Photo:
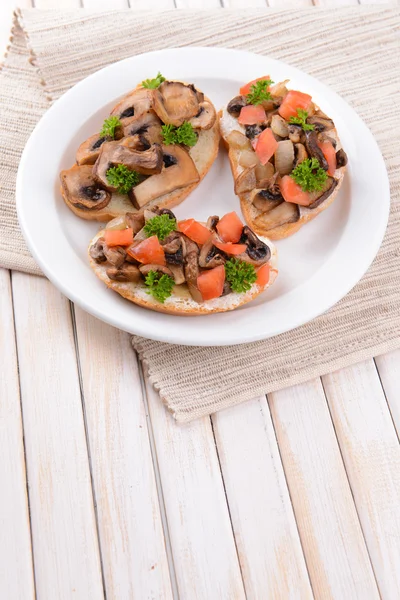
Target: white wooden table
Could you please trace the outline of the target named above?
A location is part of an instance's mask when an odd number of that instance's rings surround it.
[[[214,600],[311,598],[345,600],[400,599],[400,350],[298,386],[262,397],[183,427],[175,424],[145,379],[130,346],[129,335],[107,326],[75,307],[45,279],[0,269],[0,600],[41,600],[154,599]],[[131,0],[130,8],[220,7],[219,0]],[[0,52],[6,45],[14,1],[0,0]],[[36,8],[80,7],[80,0],[34,0]],[[128,8],[128,0],[84,0],[84,7]],[[221,0],[224,6],[265,6],[264,0]],[[347,1],[320,0],[318,4],[351,4]],[[269,6],[288,5],[284,0],[269,0]],[[30,0],[21,0],[20,5],[31,6]]]

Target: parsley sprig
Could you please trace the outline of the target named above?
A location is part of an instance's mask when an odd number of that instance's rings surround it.
[[[258,105],[265,101],[268,101],[272,99],[272,95],[268,90],[269,86],[274,83],[272,80],[267,79],[258,81],[250,87],[250,91],[246,98],[248,104]]]
[[[157,300],[163,304],[167,298],[171,296],[173,288],[175,284],[174,279],[168,275],[152,270],[147,274],[145,281],[145,285],[149,288],[146,293],[153,296]]]
[[[308,117],[308,112],[305,110],[301,109],[297,109],[297,117],[294,116],[290,117],[289,123],[293,124],[297,124],[301,126],[304,131],[307,131],[314,130],[315,126],[313,124],[309,124],[305,121]]]
[[[115,134],[118,127],[121,127],[121,123],[120,119],[116,116],[112,116],[104,120],[103,125],[99,135],[102,137],[109,137],[113,139],[115,138]]]
[[[176,144],[182,144],[190,147],[194,146],[197,142],[198,137],[194,130],[192,126],[189,122],[184,122],[180,127],[176,127],[172,125],[168,124],[162,126],[162,130],[163,140],[165,145]]]
[[[136,171],[132,171],[128,169],[125,165],[117,165],[117,166],[109,168],[106,173],[107,180],[111,186],[117,188],[117,192],[123,194],[127,194],[133,187],[139,183],[139,175]]]
[[[147,237],[150,237],[156,235],[160,241],[163,241],[172,231],[176,230],[177,224],[176,219],[172,218],[167,214],[161,214],[163,215],[158,215],[152,218],[147,221],[144,227],[144,231]]]
[[[251,264],[231,257],[225,264],[225,269],[226,279],[229,283],[232,290],[238,293],[247,292],[255,282],[257,278],[255,267]]]
[[[151,89],[155,89],[159,87],[166,79],[162,76],[161,72],[158,72],[156,78],[152,79],[147,79],[143,81],[142,82],[142,86],[145,88]]]
[[[294,180],[301,187],[303,191],[309,192],[320,191],[323,189],[328,177],[327,173],[320,165],[319,161],[315,158],[311,158],[303,161],[294,169],[290,175]]]

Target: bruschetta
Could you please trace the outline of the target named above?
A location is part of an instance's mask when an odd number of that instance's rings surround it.
[[[290,236],[328,207],[335,199],[342,184],[346,169],[347,157],[342,147],[333,120],[319,109],[308,94],[288,88],[288,80],[274,85],[268,75],[252,81],[240,88],[240,93],[219,112],[220,131],[228,151],[234,182],[234,190],[239,197],[243,214],[247,223],[257,234],[266,236],[274,240]]]
[[[229,213],[220,219],[216,216],[211,216],[205,224],[193,219],[178,221],[169,209],[152,208],[141,213],[128,213],[109,222],[104,230],[100,231],[91,242],[88,250],[90,264],[95,273],[107,286],[134,303],[152,310],[177,315],[199,315],[232,310],[252,300],[271,285],[277,276],[277,258],[275,246],[267,239],[259,237],[247,226],[243,224],[235,212]]]
[[[155,79],[145,80],[115,105],[104,122],[102,129],[80,144],[76,154],[76,163],[69,169],[61,171],[60,175],[62,196],[68,207],[79,217],[89,220],[108,221],[129,211],[148,209],[155,205],[159,207],[172,207],[180,203],[193,191],[209,170],[217,155],[220,136],[215,108],[209,99],[192,84],[165,80],[159,72]]]

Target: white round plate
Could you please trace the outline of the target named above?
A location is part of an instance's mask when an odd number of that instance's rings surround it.
[[[189,47],[159,51],[132,57],[111,65],[93,74],[72,88],[49,109],[33,131],[22,156],[17,181],[17,208],[21,227],[32,254],[48,278],[68,297],[90,313],[116,327],[141,336],[171,343],[195,345],[222,345],[243,343],[266,338],[298,327],[324,312],[344,296],[358,281],[370,265],[382,241],[388,218],[390,199],[388,179],[383,159],[372,134],[354,110],[334,92],[312,77],[282,62],[250,53],[225,49]],[[102,122],[118,98],[128,92],[144,79],[154,76],[159,70],[168,78],[194,82],[213,102],[218,110],[236,94],[243,83],[267,73],[275,82],[290,78],[290,87],[312,94],[314,100],[334,121],[350,163],[341,191],[333,205],[291,237],[277,242],[279,274],[275,284],[253,302],[235,311],[205,316],[183,317],[161,314],[138,307],[107,288],[94,274],[88,264],[87,247],[100,224],[79,219],[64,204],[59,191],[59,171],[73,165],[78,144],[100,129]],[[174,210],[178,218],[194,217],[203,221],[211,214],[222,214],[234,210],[240,213],[239,199],[234,195],[232,177],[226,153],[222,149],[210,172],[191,196]]]

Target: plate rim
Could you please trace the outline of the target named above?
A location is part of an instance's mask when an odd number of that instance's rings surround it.
[[[237,345],[261,340],[294,330],[325,313],[344,297],[360,280],[371,265],[379,249],[385,234],[388,222],[390,209],[390,186],[385,162],[379,147],[369,128],[353,108],[338,94],[321,81],[298,68],[279,60],[263,55],[247,51],[209,46],[188,46],[171,48],[138,54],[112,63],[87,76],[72,87],[53,103],[37,123],[28,140],[21,156],[16,183],[16,206],[19,223],[25,240],[30,251],[44,273],[63,294],[92,315],[118,328],[142,337],[168,343],[195,346],[214,346]],[[303,78],[308,78],[324,93],[334,101],[343,105],[355,115],[359,124],[363,127],[383,168],[382,194],[387,200],[382,206],[378,225],[373,238],[368,257],[357,270],[357,275],[336,295],[332,294],[331,300],[325,303],[322,309],[318,309],[313,315],[306,318],[293,319],[290,327],[282,326],[268,333],[262,330],[243,335],[238,327],[239,334],[230,334],[229,339],[187,339],[184,333],[172,336],[168,327],[163,333],[158,331],[149,333],[140,327],[140,319],[136,319],[138,327],[128,327],[112,314],[106,313],[87,301],[68,286],[64,285],[63,281],[46,262],[38,251],[25,218],[22,196],[23,178],[30,151],[41,128],[48,118],[66,102],[70,96],[86,86],[97,77],[102,77],[117,66],[137,60],[142,60],[149,56],[165,55],[176,52],[181,53],[217,53],[225,56],[234,54],[247,60],[261,59],[282,69],[287,68],[298,73]],[[211,314],[189,318],[201,319],[210,318]],[[173,316],[174,319],[188,319],[188,317]],[[319,269],[306,281],[314,279]],[[288,294],[298,291],[297,287]]]

